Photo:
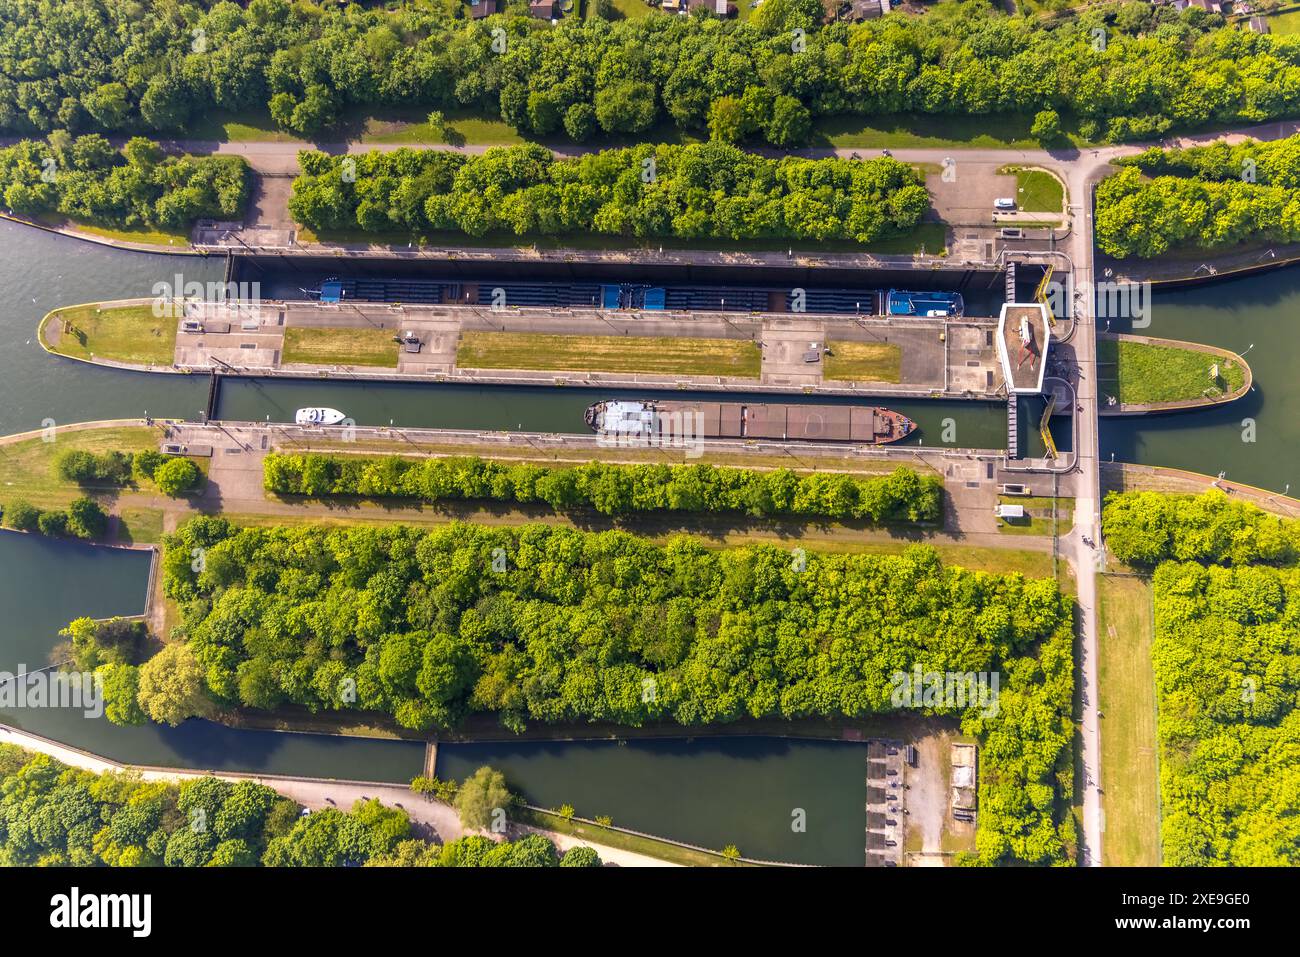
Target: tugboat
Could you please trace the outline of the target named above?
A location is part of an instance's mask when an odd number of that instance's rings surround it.
[[[794,441],[814,441],[882,445],[900,441],[917,431],[915,423],[902,414],[880,407],[852,405],[758,404],[701,401],[613,400],[594,403],[586,411],[585,422],[594,432],[633,443],[640,441],[649,444],[680,437]]]
[[[314,408],[305,408],[297,410],[295,414],[295,423],[299,425],[331,426],[342,423],[347,417],[344,413],[335,409],[320,407]]]

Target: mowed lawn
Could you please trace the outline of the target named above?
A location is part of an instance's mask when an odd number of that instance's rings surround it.
[[[1064,534],[1071,527],[1075,500],[1071,497],[1060,497],[1055,500],[1055,528],[1053,522],[1053,500],[1049,497],[999,496],[999,504],[1022,505],[1027,513],[1022,519],[1008,518],[998,519],[998,531],[1004,534],[1041,535]]]
[[[1160,864],[1155,685],[1151,658],[1153,629],[1150,584],[1139,578],[1104,575],[1097,577],[1100,602],[1099,674],[1101,721],[1101,754],[1104,821],[1103,862],[1108,866],[1155,866]]]
[[[106,491],[120,492],[120,487],[82,486],[55,476],[53,469],[54,458],[65,449],[81,449],[96,453],[111,451],[132,452],[158,448],[160,435],[158,430],[143,426],[124,426],[76,431],[55,430],[53,442],[46,442],[40,435],[12,443],[0,443],[0,505],[21,498],[41,508],[64,506],[85,492]]]
[[[1122,404],[1137,404],[1217,397],[1234,392],[1244,384],[1245,374],[1240,362],[1193,350],[1121,340],[1100,339],[1098,343],[1099,385],[1104,393],[1115,395]],[[1217,362],[1219,369],[1219,379],[1211,380],[1208,373]]]
[[[334,328],[330,327],[286,327],[281,362],[285,364],[346,365],[397,368],[399,345],[393,340],[394,332],[390,330],[361,327]]]
[[[58,310],[52,314],[43,326],[42,335],[47,345],[58,354],[83,359],[96,358],[138,364],[173,365],[178,319],[170,317],[155,318],[152,304],[111,308],[81,306]]]
[[[1012,166],[999,169],[999,173],[1015,175],[1017,182],[1017,192],[1016,201],[1020,209],[1027,212],[1047,212],[1058,213],[1064,210],[1064,186],[1058,178],[1045,170]]]
[[[758,378],[761,370],[761,354],[757,345],[749,340],[695,338],[565,335],[526,333],[462,332],[458,347],[457,366],[463,368],[582,372],[586,371],[689,375],[711,375]]]
[[[164,514],[162,510],[148,507],[122,507],[119,512],[118,541],[124,544],[150,544],[160,542],[163,534]]]
[[[901,349],[898,345],[889,343],[868,343],[830,340],[826,343],[830,351],[824,361],[824,378],[838,380],[868,381],[898,383],[901,378]]]

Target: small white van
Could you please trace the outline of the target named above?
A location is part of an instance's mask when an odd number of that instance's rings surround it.
[[[1015,199],[1003,197],[994,199],[994,209],[997,211],[1014,211],[1016,207]]]

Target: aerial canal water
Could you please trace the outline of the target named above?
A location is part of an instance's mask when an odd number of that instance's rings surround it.
[[[739,736],[660,740],[541,742],[537,741],[439,745],[437,770],[439,777],[461,780],[484,764],[501,770],[509,783],[535,805],[554,809],[569,803],[581,817],[611,816],[615,825],[712,849],[734,843],[747,858],[844,866],[864,865],[866,745],[835,741]]]

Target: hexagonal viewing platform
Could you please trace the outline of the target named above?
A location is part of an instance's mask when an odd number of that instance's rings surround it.
[[[1042,394],[1046,365],[1045,360],[1050,346],[1051,332],[1045,306],[1038,303],[1004,303],[1001,309],[998,327],[997,348],[1008,390],[1016,394]]]

